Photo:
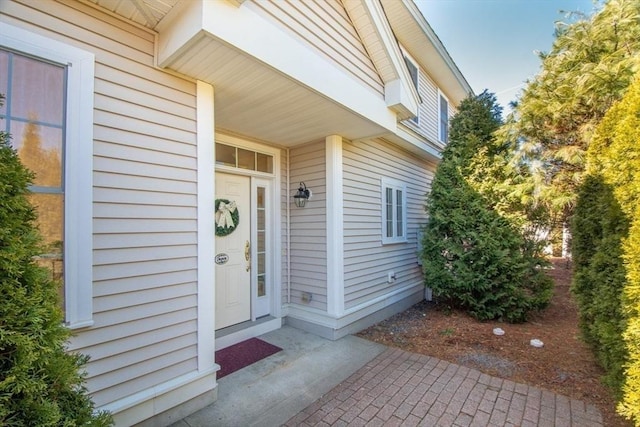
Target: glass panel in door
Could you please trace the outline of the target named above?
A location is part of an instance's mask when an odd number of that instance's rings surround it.
[[[268,196],[269,192],[267,183],[263,180],[257,180],[255,190],[255,195],[256,199],[255,208],[256,225],[255,232],[255,262],[254,266],[255,282],[255,310],[254,315],[257,318],[270,314],[270,273],[269,264],[270,254],[268,253],[269,243],[269,210]]]

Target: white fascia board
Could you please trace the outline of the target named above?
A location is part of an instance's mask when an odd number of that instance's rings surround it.
[[[386,139],[422,157],[425,157],[432,161],[439,162],[442,158],[442,151],[445,147],[438,143],[433,142],[417,134],[404,124],[399,123],[397,132],[392,135],[385,136]]]
[[[265,64],[278,72],[371,121],[391,131],[395,131],[397,124],[397,117],[395,112],[389,109],[384,99],[368,88],[364,87],[313,50],[296,40],[276,25],[264,19],[247,7],[236,7],[228,2],[209,0],[184,2],[181,7],[171,11],[159,25],[157,62],[160,67],[167,67],[203,37],[212,37]]]
[[[385,83],[385,99],[389,108],[393,109],[398,115],[398,120],[408,119],[414,117],[418,114],[418,105],[412,97],[410,92],[406,90],[406,83],[405,85],[401,78]],[[416,108],[412,110],[413,106]]]
[[[438,58],[445,68],[448,75],[449,84],[451,87],[450,92],[455,93],[457,104],[469,94],[474,92],[470,85],[453,60],[446,49],[417,6],[414,0],[401,0],[411,15],[414,21],[420,28],[422,34],[427,40],[427,41],[437,53]]]
[[[170,65],[186,51],[200,40],[206,36],[202,29],[202,17],[201,3],[196,1],[190,2],[183,2],[174,7],[156,27],[158,32],[156,44],[156,52],[155,56],[156,64],[159,68],[164,68]]]
[[[412,117],[418,114],[419,102],[420,98],[416,88],[413,84],[405,63],[404,58],[379,0],[363,0],[364,7],[373,23],[373,27],[377,30],[382,45],[394,67],[399,78],[390,82],[385,82],[385,99],[387,106],[395,111],[400,115],[399,119],[403,119]]]

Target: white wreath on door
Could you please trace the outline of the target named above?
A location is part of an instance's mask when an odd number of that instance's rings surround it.
[[[232,233],[236,228],[239,222],[239,212],[235,201],[230,201],[226,199],[216,199],[215,204],[215,216],[216,228],[215,235],[221,237],[226,236]]]

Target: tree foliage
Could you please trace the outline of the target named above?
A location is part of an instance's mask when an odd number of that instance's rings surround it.
[[[432,288],[435,296],[448,304],[465,309],[478,319],[494,319],[499,318],[512,322],[523,322],[531,310],[545,307],[550,297],[550,280],[535,267],[524,251],[525,244],[517,228],[494,209],[493,196],[487,196],[473,186],[481,181],[473,178],[478,176],[479,152],[487,156],[496,156],[500,149],[495,143],[493,134],[501,124],[500,110],[495,101],[495,96],[486,92],[476,96],[470,96],[460,104],[458,112],[451,120],[450,141],[443,154],[443,159],[437,170],[427,202],[428,223],[424,234],[422,259],[426,285]]]
[[[57,149],[48,149],[43,143],[43,139],[40,131],[41,127],[37,123],[37,117],[33,116],[24,126],[24,130],[19,145],[18,154],[21,162],[24,166],[35,174],[33,185],[53,188],[62,186],[62,175],[61,146]],[[45,244],[50,247],[49,252],[53,247],[62,248],[62,229],[63,219],[62,196],[49,193],[42,194],[33,194],[29,196],[31,202],[36,208],[38,213],[37,224]]]
[[[591,345],[599,362],[606,369],[605,382],[619,395],[624,380],[623,366],[627,359],[627,353],[622,338],[625,323],[622,306],[622,292],[626,281],[622,255],[622,241],[628,233],[629,223],[614,195],[612,188],[600,175],[588,175],[581,187],[578,197],[572,226],[573,232],[572,250],[574,257],[574,275],[572,290],[578,305],[581,331],[585,341]]]
[[[51,280],[48,272],[34,261],[40,251],[41,238],[35,225],[36,215],[26,196],[34,176],[20,162],[16,152],[9,146],[9,134],[0,131],[0,297],[2,301],[0,305],[0,424],[4,426],[48,426],[109,425],[111,421],[107,414],[94,415],[92,403],[86,392],[82,370],[87,357],[66,352],[65,345],[71,332],[63,326],[63,316],[58,302],[57,283]]]
[[[620,323],[626,328],[624,332],[616,330],[617,335],[615,344],[601,339],[598,344],[606,350],[609,345],[620,346],[624,344],[628,354],[624,374],[623,398],[619,408],[623,414],[635,420],[636,425],[640,425],[640,206],[638,199],[640,191],[640,101],[640,76],[630,87],[624,98],[609,110],[597,128],[592,142],[589,148],[587,169],[590,176],[600,176],[604,183],[610,190],[612,200],[610,204],[619,206],[620,214],[612,212],[603,212],[599,222],[611,225],[621,215],[629,226],[623,229],[618,241],[607,246],[592,242],[594,247],[582,251],[586,262],[594,263],[601,259],[610,260],[616,256],[620,265],[608,275],[597,276],[591,283],[585,282],[583,287],[589,287],[591,292],[597,292],[597,289],[606,287],[610,278],[615,275],[616,279],[615,295],[593,295],[609,304],[617,303],[621,308],[616,312],[610,312],[609,325],[617,327]],[[621,360],[613,367],[605,365],[609,374],[622,369],[625,360]],[[590,224],[597,223],[597,218],[591,218]],[[602,236],[608,238],[618,230]],[[615,384],[620,389],[621,380]],[[580,215],[581,220],[588,221]],[[579,226],[574,231],[579,232]]]
[[[636,80],[640,66],[640,0],[603,0],[591,16],[572,14],[569,22],[558,22],[555,41],[549,53],[540,54],[541,71],[529,81],[506,124],[498,131],[499,139],[510,141],[513,148],[509,166],[523,172],[513,183],[509,200],[516,201],[520,197],[522,221],[526,224],[546,224],[552,230],[572,219],[573,255],[575,270],[573,288],[580,310],[581,326],[585,339],[592,345],[599,360],[607,371],[605,380],[623,397],[619,410],[640,424],[640,245],[639,231],[640,157],[638,153],[640,137],[639,84]]]
[[[621,98],[638,68],[638,58],[640,54],[640,3],[636,0],[609,0],[590,18],[583,17],[571,23],[558,23],[555,41],[550,52],[540,55],[542,63],[541,70],[536,77],[529,81],[514,109],[515,120],[510,122],[508,132],[519,138],[520,154],[537,176],[532,182],[535,186],[534,196],[562,221],[571,215],[579,186],[583,178],[586,153],[594,128],[614,102]]]
[[[634,420],[636,426],[640,426],[640,205],[634,215],[634,219],[630,229],[629,236],[624,245],[624,257],[627,273],[627,281],[624,291],[623,307],[627,319],[626,328],[623,336],[629,357],[629,361],[625,367],[625,382],[623,388],[623,398],[618,407],[618,412],[627,417]]]

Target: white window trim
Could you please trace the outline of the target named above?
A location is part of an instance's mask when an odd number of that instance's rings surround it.
[[[420,82],[420,67],[417,61],[409,54],[407,52],[403,47],[402,52],[403,58],[406,58],[416,69],[416,83],[411,78],[411,82],[415,87],[416,93],[418,93],[418,97],[420,97],[420,88],[419,90]],[[417,113],[415,117],[407,120],[407,121],[416,126],[420,126],[420,105],[418,105]],[[408,72],[410,78],[412,73]]]
[[[68,327],[74,329],[91,326],[93,322],[92,289],[92,186],[94,67],[94,54],[6,23],[0,26],[0,44],[10,49],[32,56],[67,66],[67,105],[65,153],[65,167],[64,246],[65,307],[65,322]]]
[[[381,180],[381,226],[382,244],[407,243],[407,197],[406,184],[398,180],[383,177]],[[387,220],[386,201],[385,199],[387,187],[393,189],[393,199],[396,200],[396,190],[402,191],[403,198],[402,203],[402,226],[403,224],[402,236],[396,236],[397,224],[397,218],[395,218],[397,210],[395,209],[396,203],[394,202],[393,216],[394,214],[393,223],[394,236],[390,237],[386,237],[386,224]]]
[[[449,110],[451,105],[449,99],[445,95],[445,94],[438,90],[438,111],[437,115],[438,123],[438,138],[441,143],[444,144],[448,143],[448,137],[446,141],[443,138],[441,124],[442,119],[441,114],[441,100],[444,99],[447,103],[447,127],[450,121],[450,117]]]

